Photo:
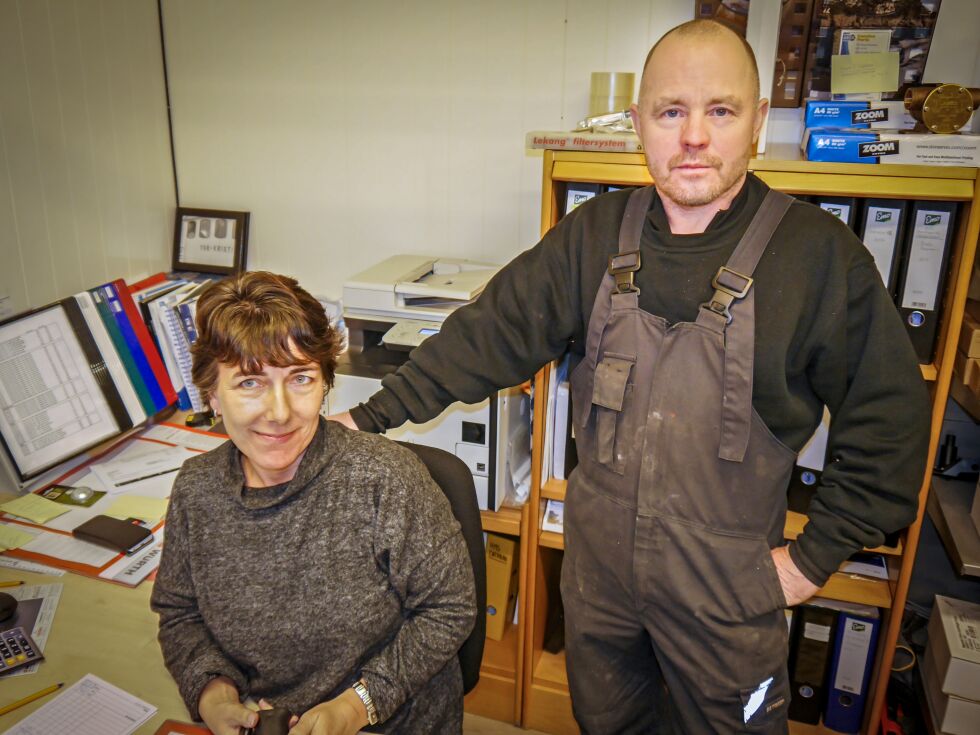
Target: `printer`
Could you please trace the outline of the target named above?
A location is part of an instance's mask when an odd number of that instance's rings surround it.
[[[348,348],[338,359],[334,387],[328,394],[324,410],[326,415],[347,411],[367,399],[380,388],[382,377],[396,371],[408,358],[409,351],[440,329],[445,318],[455,309],[476,299],[501,266],[468,260],[415,255],[395,255],[345,281],[343,292],[343,318],[347,329]],[[386,433],[388,438],[442,448],[463,460],[473,474],[480,509],[498,510],[504,497],[526,498],[530,477],[530,399],[520,388],[509,388],[477,404],[454,403],[434,419],[422,424],[407,423]]]

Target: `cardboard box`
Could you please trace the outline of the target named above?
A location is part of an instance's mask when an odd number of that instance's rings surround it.
[[[487,618],[486,637],[498,641],[502,639],[508,621],[513,619],[518,589],[518,571],[519,543],[515,538],[488,533],[486,539],[487,595]]]
[[[958,377],[961,383],[967,386],[974,393],[980,395],[980,357],[969,357],[961,351],[957,350],[954,360],[954,372]]]
[[[928,625],[928,635],[927,654],[931,654],[937,682],[943,694],[967,700],[980,701],[980,604],[965,601],[936,594],[933,610]],[[978,717],[974,722],[980,723],[980,709],[977,709]]]
[[[980,135],[963,133],[951,134],[914,133],[895,130],[884,131],[819,128],[808,128],[804,134],[802,148],[807,159],[811,161],[845,163],[942,165],[972,167],[980,166]]]
[[[967,301],[967,307],[964,313],[958,344],[958,352],[962,353],[969,358],[975,358],[980,357],[980,320],[974,314],[978,306],[977,302]]]
[[[980,703],[946,695],[942,691],[931,652],[927,647],[926,656],[920,661],[920,671],[927,702],[936,732],[952,735],[976,735],[980,718]]]

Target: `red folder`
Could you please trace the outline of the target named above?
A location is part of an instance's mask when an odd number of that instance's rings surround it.
[[[169,406],[177,402],[177,395],[170,380],[169,375],[132,297],[130,289],[121,278],[111,282],[112,287],[116,290],[121,304],[145,353],[149,364]]]

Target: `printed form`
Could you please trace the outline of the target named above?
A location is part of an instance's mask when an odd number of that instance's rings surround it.
[[[157,707],[143,701],[94,675],[90,673],[7,731],[6,735],[130,735],[156,713]]]

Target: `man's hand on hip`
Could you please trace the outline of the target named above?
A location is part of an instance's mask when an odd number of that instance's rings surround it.
[[[788,606],[793,606],[805,601],[814,595],[820,588],[803,575],[791,557],[787,545],[771,549],[772,558],[775,565],[784,596]]]

